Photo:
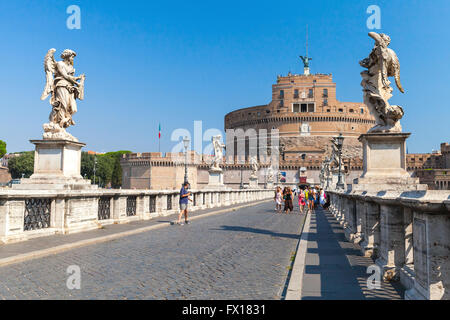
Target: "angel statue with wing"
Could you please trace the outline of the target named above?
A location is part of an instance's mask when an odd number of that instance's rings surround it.
[[[399,60],[395,52],[388,47],[392,39],[386,34],[379,34],[375,32],[370,32],[369,36],[375,40],[375,44],[369,56],[359,62],[361,66],[367,69],[361,72],[362,80],[361,84],[364,94],[364,101],[375,118],[377,124],[367,132],[401,132],[402,130],[399,120],[403,117],[404,113],[403,108],[397,105],[390,105],[388,101],[392,96],[393,89],[390,85],[389,77],[394,77],[396,85],[400,92],[405,93],[400,81],[400,65]]]
[[[219,165],[223,159],[223,153],[222,149],[226,147],[225,146],[221,141],[221,135],[215,135],[217,136],[212,136],[211,141],[212,139],[212,143],[214,150],[214,156],[210,169],[219,170],[221,170],[219,166]]]
[[[85,74],[75,77],[75,70],[73,66],[74,57],[77,56],[75,52],[69,49],[64,50],[61,55],[62,61],[55,61],[54,54],[56,50],[52,48],[49,50],[44,59],[44,67],[46,75],[46,84],[40,100],[44,100],[50,95],[50,103],[53,107],[49,117],[49,122],[43,125],[44,130],[43,139],[57,139],[79,141],[64,130],[75,123],[72,117],[77,111],[76,99],[84,100],[84,88]]]
[[[258,163],[257,158],[256,156],[251,156],[249,160],[250,160],[250,165],[252,169],[251,177],[257,177],[257,174],[259,167]]]

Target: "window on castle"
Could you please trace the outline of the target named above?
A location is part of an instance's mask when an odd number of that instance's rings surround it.
[[[327,112],[331,112],[331,110],[329,109],[327,109]]]
[[[280,107],[284,107],[284,100],[281,100],[279,105]]]
[[[284,99],[284,90],[280,90],[280,94],[279,97],[280,99]]]
[[[295,99],[299,98],[299,91],[300,90],[296,89],[294,91],[294,97]]]
[[[313,103],[309,103],[308,106],[308,112],[313,112],[315,111],[314,108],[315,110],[314,105]]]
[[[293,112],[296,113],[300,112],[300,104],[293,104]]]
[[[364,114],[364,109],[362,107],[360,110],[361,114]]]
[[[307,112],[307,104],[301,104],[301,112]]]
[[[308,94],[308,98],[313,98],[314,97],[313,93],[313,89],[309,89]]]
[[[343,110],[344,109],[340,108],[339,107],[338,112],[343,112]]]
[[[352,109],[350,109],[349,112],[352,113],[355,111]]]
[[[326,98],[324,99],[323,100],[323,105],[326,106],[328,105],[328,99]]]
[[[323,97],[326,98],[328,97],[328,89],[323,89]]]

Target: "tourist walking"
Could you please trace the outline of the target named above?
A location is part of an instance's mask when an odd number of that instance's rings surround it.
[[[180,206],[180,212],[178,218],[177,224],[179,225],[183,225],[182,221],[181,223],[181,218],[184,213],[184,215],[186,224],[189,224],[190,222],[188,219],[188,208],[189,196],[192,194],[188,190],[189,183],[184,183],[180,191],[180,198],[179,202]]]
[[[290,211],[293,211],[293,194],[290,188],[288,187],[286,187],[286,191],[284,196],[284,200],[285,204],[284,210],[288,215]]]
[[[320,187],[319,202],[322,207],[322,209],[326,201],[326,195],[323,189],[321,188]]]
[[[314,204],[316,197],[315,193],[314,192],[314,188],[313,190],[310,186],[308,189],[308,208],[311,213],[314,209]]]
[[[278,186],[276,189],[275,194],[276,209],[277,213],[281,213],[282,209],[282,205],[283,197],[281,187]]]
[[[304,213],[304,209],[306,204],[306,200],[305,196],[304,189],[300,188],[299,190],[298,197],[298,201],[300,215]]]
[[[328,209],[330,205],[330,197],[326,195],[326,192],[325,195],[325,205],[324,203],[323,208],[324,210],[328,210]]]

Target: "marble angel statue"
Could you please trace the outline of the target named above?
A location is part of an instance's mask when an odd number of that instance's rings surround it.
[[[361,72],[362,80],[361,85],[363,88],[364,102],[374,116],[376,121],[376,125],[368,131],[369,133],[376,132],[401,132],[400,120],[403,116],[404,112],[401,106],[394,105],[390,105],[388,101],[392,96],[393,89],[390,85],[389,77],[394,77],[397,86],[401,93],[405,93],[400,81],[400,66],[398,58],[396,54],[392,49],[388,48],[391,40],[389,36],[385,34],[379,34],[375,32],[370,32],[369,36],[375,40],[375,44],[369,56],[359,62],[361,66],[368,69]]]
[[[76,99],[84,100],[84,88],[85,74],[75,77],[75,71],[73,64],[76,53],[69,49],[64,50],[61,55],[62,61],[56,61],[54,57],[55,49],[49,50],[44,59],[44,68],[46,76],[46,84],[43,92],[41,96],[41,100],[45,100],[49,95],[52,108],[49,118],[49,122],[43,125],[44,130],[43,139],[58,139],[79,141],[64,130],[75,123],[71,117],[77,112]]]
[[[268,166],[266,178],[268,183],[273,183],[274,177],[274,172],[271,166],[269,168]]]
[[[223,159],[223,153],[222,149],[226,147],[225,146],[221,141],[221,135],[216,135],[211,138],[213,147],[214,149],[214,156],[210,169],[221,170],[219,166]]]
[[[259,166],[258,163],[256,156],[252,156],[250,159],[250,163],[252,170],[252,174],[250,174],[254,177],[258,176],[257,175],[258,170]]]

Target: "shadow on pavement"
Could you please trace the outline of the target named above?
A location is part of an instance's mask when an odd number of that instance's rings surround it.
[[[269,235],[273,237],[280,237],[292,239],[300,239],[300,235],[296,234],[293,234],[279,233],[268,230],[255,228],[248,227],[234,226],[221,226],[221,228],[219,229],[212,229],[210,230],[227,231],[247,232],[252,233]]]
[[[383,283],[380,289],[376,289],[368,290],[366,282],[369,275],[366,272],[368,266],[375,263],[370,259],[363,257],[357,245],[346,241],[342,227],[339,225],[331,214],[321,209],[316,209],[316,213],[311,216],[311,227],[308,236],[308,244],[302,292],[302,300],[314,300],[318,299],[331,300],[341,299],[346,300],[387,299],[401,299],[401,293],[391,284],[387,284]]]

